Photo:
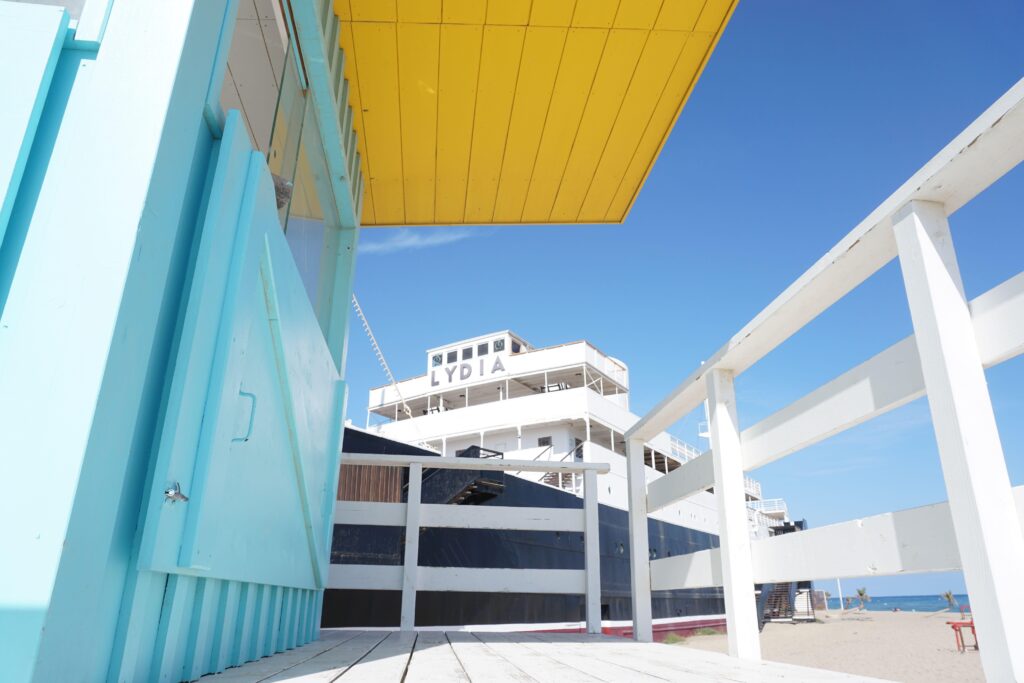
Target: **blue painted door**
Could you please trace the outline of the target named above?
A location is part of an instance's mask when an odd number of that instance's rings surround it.
[[[206,200],[206,215],[196,254],[150,490],[140,548],[139,569],[307,589],[322,589],[329,556],[325,546],[333,512],[333,475],[340,438],[343,387],[279,223],[273,183],[262,156],[252,151],[237,112],[230,112]]]

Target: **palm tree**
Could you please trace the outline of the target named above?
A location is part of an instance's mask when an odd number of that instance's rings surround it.
[[[958,604],[952,591],[948,591],[943,593],[941,597],[945,599],[947,602],[950,610],[953,610],[956,606]]]
[[[859,600],[861,609],[865,609],[865,603],[870,601],[871,599],[867,592],[866,587],[862,587],[857,589],[857,599]]]

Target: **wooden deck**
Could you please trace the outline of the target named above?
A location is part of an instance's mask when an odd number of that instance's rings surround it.
[[[319,641],[202,679],[214,683],[300,682],[361,681],[376,683],[430,681],[502,681],[570,683],[580,681],[697,681],[738,683],[784,681],[788,683],[879,680],[779,663],[753,663],[679,646],[643,643],[610,636],[566,634],[508,633],[348,631],[323,630]]]

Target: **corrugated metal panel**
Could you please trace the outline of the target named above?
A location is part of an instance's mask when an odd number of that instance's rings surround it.
[[[336,0],[334,7],[343,24],[338,38],[348,58],[345,65],[366,184],[362,218],[363,226],[514,223],[617,223],[625,218],[732,11],[737,0],[519,0]]]

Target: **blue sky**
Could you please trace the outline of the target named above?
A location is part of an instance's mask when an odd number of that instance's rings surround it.
[[[1024,4],[1017,2],[746,0],[739,7],[625,224],[607,227],[493,227],[364,230],[355,289],[397,377],[422,373],[425,348],[509,327],[538,346],[585,339],[630,364],[633,412],[644,412],[724,342],[1024,74]],[[769,496],[786,497],[792,512],[815,526],[946,499],[926,402],[922,400],[755,472]],[[897,262],[892,263],[737,381],[740,421],[748,426],[912,332]],[[1024,261],[1024,169],[1018,168],[951,219],[967,294],[972,298],[1020,271]],[[988,373],[1012,483],[1024,485],[1024,359],[1017,358]],[[351,418],[363,424],[367,390],[385,382],[360,328],[352,329],[348,367]],[[959,573],[843,581],[846,592],[863,584],[874,595],[931,593],[964,589]],[[678,423],[672,431],[697,445],[696,417]]]

